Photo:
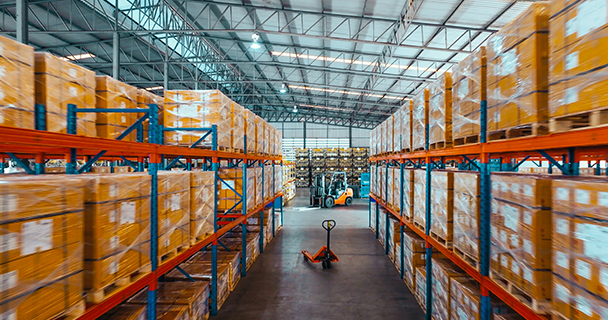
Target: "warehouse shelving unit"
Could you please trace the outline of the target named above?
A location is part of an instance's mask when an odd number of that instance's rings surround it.
[[[159,278],[173,269],[199,251],[205,249],[210,249],[212,253],[211,314],[217,314],[217,248],[220,237],[235,227],[246,224],[247,219],[267,206],[272,206],[273,220],[273,237],[275,233],[275,201],[279,203],[278,208],[282,222],[282,192],[275,194],[257,207],[247,210],[246,196],[238,194],[232,187],[221,180],[218,175],[220,161],[228,161],[230,165],[235,167],[242,163],[243,173],[243,190],[246,190],[247,168],[252,166],[272,164],[273,193],[275,180],[275,164],[282,164],[282,156],[256,155],[248,154],[246,149],[243,153],[231,153],[217,150],[217,127],[188,129],[179,128],[179,130],[193,130],[205,132],[202,137],[189,148],[183,147],[169,146],[161,144],[163,131],[178,130],[177,128],[164,128],[158,124],[158,106],[151,104],[148,109],[79,109],[72,105],[68,114],[68,132],[76,132],[76,114],[83,112],[130,112],[145,114],[115,140],[77,135],[0,126],[0,173],[4,172],[4,154],[30,174],[43,174],[45,161],[49,159],[66,159],[66,174],[76,174],[88,171],[93,163],[99,160],[121,160],[139,172],[147,171],[151,177],[151,236],[150,257],[152,264],[152,271],[123,288],[100,303],[88,306],[84,314],[78,318],[84,320],[95,319],[143,289],[148,288],[147,319],[156,319],[156,291]],[[175,164],[182,164],[185,170],[192,170],[192,159],[202,159],[203,170],[215,171],[214,220],[214,233],[172,258],[161,263],[158,260],[158,205],[157,201],[158,187],[158,170],[170,170]],[[217,205],[218,185],[219,181],[230,188],[239,196],[243,209],[238,211],[233,209],[218,215]],[[138,141],[143,141],[143,121],[149,121],[149,143],[123,141],[119,141],[136,129]],[[246,228],[242,227],[243,250],[241,254],[242,262],[242,275],[246,276]],[[207,138],[212,144],[212,149],[201,149],[195,147]],[[86,163],[77,169],[78,159],[84,159]],[[43,123],[42,112],[36,116],[38,122]],[[34,169],[29,164],[29,159],[35,159]],[[180,162],[183,158],[187,163]]]
[[[401,274],[403,278],[403,261],[404,253],[403,234],[406,228],[413,230],[426,241],[426,319],[431,319],[432,311],[432,248],[435,248],[481,284],[481,319],[488,320],[492,318],[490,292],[527,319],[546,319],[546,317],[538,314],[490,279],[490,225],[491,203],[491,171],[517,171],[518,167],[526,161],[544,160],[549,161],[550,166],[558,168],[565,175],[579,175],[579,161],[594,162],[599,169],[599,161],[608,158],[608,127],[599,127],[545,135],[487,142],[486,118],[487,114],[486,101],[481,102],[481,131],[479,143],[429,151],[428,138],[424,151],[417,152],[379,155],[370,157],[370,167],[375,166],[376,176],[370,178],[377,185],[380,174],[385,174],[388,178],[388,168],[392,166],[400,168],[400,187],[403,188],[405,167],[426,169],[426,201],[425,205],[426,223],[425,232],[417,227],[403,215],[405,193],[401,192],[400,205],[400,214],[388,206],[381,198],[387,199],[387,195],[379,195],[371,194],[369,207],[371,216],[371,206],[376,205],[375,222],[370,218],[370,226],[374,223],[377,239],[379,230],[379,207],[382,207],[401,223]],[[479,271],[470,265],[430,235],[431,217],[431,178],[433,169],[445,169],[447,161],[458,161],[459,167],[480,172],[480,252]],[[389,222],[387,218],[386,237],[388,242]],[[426,125],[426,138],[430,128]],[[596,170],[596,174],[600,174],[600,170]]]

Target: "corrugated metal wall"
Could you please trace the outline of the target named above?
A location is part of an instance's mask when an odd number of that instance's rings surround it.
[[[352,145],[349,145],[349,128],[347,127],[329,125],[312,123],[306,123],[306,147],[313,148],[351,147],[369,147],[369,140],[371,129],[352,128]],[[303,146],[304,142],[304,123],[290,122],[275,122],[270,124],[283,132],[283,142],[284,146],[292,146],[298,148]]]

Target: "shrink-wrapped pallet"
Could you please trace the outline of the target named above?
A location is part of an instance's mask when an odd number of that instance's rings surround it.
[[[433,299],[432,304],[432,314],[434,319],[439,320],[446,320],[450,319],[451,309],[451,294],[452,290],[451,283],[452,279],[457,278],[467,277],[466,273],[458,268],[452,261],[445,259],[437,259],[433,257],[432,262],[432,275],[433,279],[432,284],[432,295]]]
[[[217,208],[218,212],[226,212],[230,209],[232,213],[240,213],[242,210],[242,196],[246,197],[247,205],[247,209],[253,208],[253,205],[255,201],[255,172],[250,169],[247,170],[247,176],[246,189],[243,191],[243,168],[236,167],[236,168],[221,167],[218,172],[217,190],[218,190],[218,203]]]
[[[461,145],[471,143],[475,143],[479,141],[480,127],[480,112],[481,101],[487,100],[487,67],[486,46],[481,46],[455,66],[452,71],[453,87],[452,94],[453,98],[452,107],[452,129],[453,145]]]
[[[395,219],[391,216],[389,216],[389,222],[388,237],[389,249],[388,256],[391,261],[395,262],[395,253],[396,245],[400,243],[401,239],[400,228],[400,221]]]
[[[384,208],[380,208],[378,221],[378,240],[382,245],[384,248],[386,245],[386,221],[388,213],[387,212]]]
[[[447,246],[452,242],[453,236],[453,211],[454,201],[453,197],[454,189],[454,171],[433,171],[431,175],[431,212],[432,216],[431,221],[431,227],[430,231],[432,236],[440,240],[441,243]]]
[[[179,265],[195,282],[190,281],[183,273],[176,269],[169,272],[165,276],[166,283],[174,282],[186,288],[190,286],[189,284],[184,285],[184,282],[192,284],[193,283],[200,283],[204,286],[208,286],[212,279],[212,264],[207,262],[186,262]],[[226,262],[217,264],[217,306],[219,310],[227,298],[230,293],[230,265]]]
[[[272,198],[274,195],[273,190],[274,192],[274,185],[277,181],[274,181],[273,167],[272,165],[265,165],[264,168],[264,200],[266,201]]]
[[[373,156],[377,154],[376,147],[376,135],[377,127],[370,131],[370,155]]]
[[[87,300],[91,302],[98,303],[104,300],[106,293],[105,289],[139,272],[147,272],[150,268],[150,196],[151,184],[150,175],[143,173],[127,173],[125,174],[93,174],[81,176],[85,184],[84,201],[85,201],[84,234],[85,243],[84,250],[84,288],[88,291]]]
[[[191,199],[190,192],[191,182],[190,184],[191,173],[186,171],[159,171],[158,176],[158,252],[159,258],[168,258],[175,253],[190,246],[190,205]]]
[[[419,227],[425,231],[427,227],[426,222],[426,183],[427,183],[425,170],[413,170],[414,182],[414,195],[413,218],[413,222]]]
[[[539,312],[547,311],[550,307],[551,291],[551,265],[552,257],[551,250],[552,242],[551,227],[552,223],[551,212],[551,181],[545,176],[494,173],[492,177],[491,241],[491,256],[490,267],[493,279],[500,284],[515,288],[531,298],[529,302],[534,301],[535,309]]]
[[[248,232],[246,238],[246,265],[247,269],[251,266],[259,254],[259,238],[260,234],[256,232]],[[218,248],[221,250],[229,249],[231,251],[237,251],[242,252],[242,237],[241,232],[236,232],[236,231],[230,234],[227,234],[219,240],[225,245]]]
[[[275,195],[281,192],[283,184],[283,167],[280,165],[275,165],[274,184],[274,191],[273,195]]]
[[[95,82],[96,100],[95,104],[97,109],[133,109],[137,108],[137,88],[124,83],[108,76],[95,76]],[[98,137],[112,139],[116,139],[138,119],[138,114],[130,112],[98,112],[96,115],[96,129]],[[136,131],[134,130],[121,140],[123,141],[136,141]]]
[[[401,172],[400,168],[393,167],[393,189],[391,193],[393,194],[393,200],[394,208],[396,212],[400,213],[402,209],[401,206],[401,193],[410,189],[406,185],[407,181],[405,180],[405,176],[407,172],[404,172],[404,180],[403,182],[404,186],[401,185]],[[408,194],[404,194],[404,204],[405,202],[405,197]],[[405,203],[404,206],[405,208]]]
[[[245,111],[243,107],[235,102],[231,100],[231,146],[234,151],[238,152],[242,152],[244,149],[245,121]]]
[[[34,55],[35,87],[35,103],[44,106],[46,113],[46,131],[67,133],[68,104],[72,104],[80,108],[95,108],[95,72],[91,71],[48,53],[37,51]],[[96,136],[95,113],[77,113],[76,134],[91,136]]]
[[[452,142],[452,74],[448,71],[440,75],[429,87],[429,101],[428,105],[429,111],[428,115],[429,135],[429,145],[430,149],[438,149],[451,146]]]
[[[548,8],[546,2],[538,2],[532,4],[516,18],[488,39],[487,51],[488,103],[487,117],[488,121],[487,126],[489,140],[493,140],[531,135],[543,134],[547,132],[548,74]]]
[[[481,320],[481,302],[480,298],[481,296],[479,282],[473,278],[467,277],[455,277],[450,279],[450,319],[460,319],[466,315],[465,319],[476,320]]]
[[[34,96],[35,87],[34,82],[34,51],[32,47],[20,43],[11,39],[4,37],[0,37],[0,66],[3,71],[3,76],[0,82],[0,126],[4,126],[29,129],[35,129]]]
[[[371,203],[369,212],[370,230],[371,228],[372,232],[375,232],[376,224],[376,217],[377,219],[376,205],[375,203]]]
[[[383,194],[383,198],[386,202],[386,203],[390,208],[394,208],[395,206],[393,195],[394,191],[394,172],[393,167],[387,167],[386,170],[386,194]]]
[[[141,304],[120,304],[96,319],[103,320],[137,320],[146,319],[146,306]]]
[[[412,291],[415,294],[417,284],[416,275],[416,269],[420,267],[424,267],[426,263],[426,255],[425,240],[413,232],[404,232],[404,236],[403,241],[404,245],[403,249],[404,255],[403,254],[404,262],[404,275],[403,277],[404,281]]]
[[[476,268],[479,261],[480,247],[480,175],[475,172],[460,172],[456,171],[454,174],[454,195],[453,218],[453,243],[454,251],[462,258]]]
[[[608,230],[608,180],[604,177],[563,177],[552,181],[553,237],[553,309],[560,313],[565,317],[575,319],[595,319],[606,310],[608,303],[608,260],[607,251],[604,243]]]
[[[275,147],[273,143],[275,132],[275,128],[271,125],[267,123],[265,123],[265,135],[264,139],[266,140],[266,149],[265,153],[269,155],[273,155],[274,153],[274,149]]]
[[[84,210],[83,191],[83,181],[74,177],[61,175],[51,178],[40,176],[26,176],[4,177],[0,178],[0,205],[3,255],[0,259],[2,284],[2,296],[0,300],[0,317],[18,320],[47,320],[67,313],[73,316],[80,316],[84,310],[84,304],[82,299],[83,253],[83,216]]]
[[[413,100],[412,111],[412,151],[423,150],[426,148],[426,127],[428,123],[429,113],[429,88],[425,88],[416,95]]]
[[[402,131],[401,127],[402,123],[402,118],[401,109],[399,109],[388,119],[392,119],[393,126],[392,135],[392,148],[391,152],[398,153],[401,151],[401,143],[402,139],[401,135]]]
[[[606,67],[608,62],[608,53],[606,49],[606,40],[608,36],[608,11],[606,3],[597,0],[569,1],[560,0],[551,2],[549,41],[550,45],[549,64],[549,105],[550,131],[565,131],[581,127],[595,126],[607,123],[606,112],[608,105],[607,95],[608,89],[608,76]]]
[[[252,111],[248,109],[244,109],[245,113],[244,114],[244,128],[247,139],[246,148],[248,154],[257,154],[256,144],[257,146],[256,133],[256,115]]]
[[[194,278],[198,281],[188,281],[184,275],[183,282],[175,279],[170,279],[176,282],[158,282],[156,303],[160,306],[186,306],[189,319],[207,319],[209,316],[209,303],[210,281],[206,279],[201,280]],[[147,304],[147,290],[143,290],[128,300],[128,304]],[[170,277],[168,273],[167,277]]]
[[[191,171],[190,184],[190,234],[191,242],[196,242],[203,239],[214,232],[214,203],[215,199],[214,194],[215,173],[212,171],[200,171]]]
[[[413,123],[412,112],[413,101],[411,100],[403,105],[399,110],[399,114],[398,121],[400,122],[399,127],[399,136],[400,134],[399,145],[400,151],[405,152],[411,151],[412,143],[412,127]]]
[[[218,265],[228,265],[229,273],[229,281],[230,291],[233,291],[236,287],[241,278],[241,269],[240,267],[241,253],[237,251],[225,251],[217,250],[217,257]],[[212,254],[211,250],[207,251],[199,251],[186,262],[202,263],[211,264],[212,262]]]
[[[259,154],[265,154],[266,152],[267,142],[265,132],[264,133],[265,127],[265,122],[263,119],[256,115],[255,117],[256,133],[256,153]]]
[[[415,279],[416,283],[415,290],[415,296],[418,302],[425,311],[426,309],[426,267],[419,267],[417,268],[416,269],[416,274]]]
[[[164,125],[164,118],[163,114],[164,98],[144,89],[137,89],[137,109],[148,109],[150,104],[154,104],[157,106],[158,114],[157,116],[158,124]],[[149,126],[150,120],[143,121],[143,142],[149,142]],[[143,112],[142,114],[138,114],[138,118],[144,116]],[[158,133],[159,138],[162,136]]]
[[[255,177],[255,202],[256,206],[262,205],[264,202],[264,198],[263,194],[264,190],[264,184],[268,177],[263,177],[264,169],[263,167],[256,167],[255,169],[254,167]]]
[[[213,124],[217,126],[217,145],[219,150],[225,150],[231,147],[231,105],[232,101],[219,90],[166,90],[164,100],[164,126],[168,128],[211,128]],[[165,144],[183,146],[190,146],[195,143],[207,133],[203,131],[178,130],[165,132]],[[206,148],[212,148],[212,138],[208,137],[196,146]]]
[[[412,221],[413,217],[414,204],[414,193],[415,189],[414,182],[415,181],[414,174],[415,171],[409,168],[404,168],[404,177],[403,184],[400,191],[403,193],[403,215],[408,221]]]
[[[157,305],[157,314],[156,316],[157,320],[191,320],[188,310],[189,310],[188,306],[184,305],[179,305],[176,304],[172,305]]]

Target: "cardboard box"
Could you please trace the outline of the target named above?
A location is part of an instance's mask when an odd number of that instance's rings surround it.
[[[432,216],[431,223],[431,232],[438,237],[448,242],[451,242],[453,238],[453,211],[454,201],[453,197],[454,193],[454,172],[450,171],[433,171],[431,175],[431,212]]]
[[[439,144],[433,148],[439,148],[446,147],[451,144],[452,138],[452,73],[448,71],[440,75],[429,87],[429,102],[428,106],[429,110],[428,114],[429,134],[429,144],[434,144],[440,142],[444,142],[444,144]]]
[[[217,250],[217,257],[218,265],[222,265],[227,264],[229,269],[229,277],[230,291],[233,291],[241,278],[241,256],[240,252],[236,251],[225,251]],[[212,255],[211,251],[199,251],[188,260],[188,262],[202,263],[206,263],[208,264],[212,262]]]
[[[454,248],[478,262],[479,261],[480,247],[479,239],[480,235],[480,177],[478,173],[474,172],[454,172],[454,190],[453,235],[454,242],[453,243]]]
[[[183,171],[162,171],[158,173],[158,206],[159,210],[158,215],[158,254],[160,258],[179,249],[184,249],[190,247],[190,204],[191,200],[190,191],[191,184],[190,180],[191,176],[191,172]]]
[[[480,106],[482,101],[487,99],[487,66],[486,47],[482,46],[474,52],[468,56],[455,66],[452,73],[453,83],[453,87],[452,94],[453,98],[452,111],[452,126],[454,145],[466,144],[464,138],[473,135],[478,135],[480,132]]]
[[[450,319],[459,319],[461,315],[467,315],[467,319],[476,320],[480,320],[481,318],[480,312],[481,306],[481,302],[480,298],[481,296],[479,283],[475,279],[468,277],[455,277],[450,279]]]
[[[413,221],[424,229],[427,227],[426,224],[426,170],[413,170],[414,174],[414,192]]]
[[[245,112],[244,108],[235,102],[231,102],[231,148],[242,151],[244,150],[245,123]]]
[[[157,290],[157,305],[172,306],[178,305],[187,307],[187,313],[190,319],[207,319],[209,312],[209,281],[205,279],[201,281],[167,282],[159,282]],[[143,290],[128,300],[129,304],[147,304],[147,291]]]
[[[252,154],[257,154],[257,147],[256,124],[256,115],[252,111],[248,109],[244,109],[244,127],[245,133],[247,137],[247,153]]]
[[[447,259],[440,259],[432,258],[432,273],[434,279],[432,287],[433,293],[432,310],[433,308],[433,317],[438,320],[446,320],[450,319],[451,309],[451,303],[450,301],[452,288],[451,287],[451,279],[461,277],[467,277],[466,273],[460,270],[457,266]]]
[[[3,70],[3,79],[0,83],[0,125],[5,126],[31,129],[35,129],[34,120],[34,51],[32,47],[20,43],[11,39],[4,37],[0,37],[0,66]]]
[[[190,194],[191,198],[190,203],[190,236],[192,240],[202,240],[207,236],[214,232],[214,193],[215,173],[212,171],[191,171],[190,186]]]
[[[421,137],[426,137],[425,130],[426,130],[426,126],[429,122],[429,89],[425,88],[416,95],[413,100],[412,112],[412,150],[421,150],[425,148],[426,142],[425,138]],[[385,136],[381,131],[379,136],[383,137]]]
[[[131,86],[114,79],[108,76],[96,76],[96,108],[105,109],[130,109],[137,108],[137,88]],[[137,113],[131,113],[109,112],[111,113],[96,113],[96,124],[98,137],[111,139],[115,139],[137,120]],[[136,132],[132,132],[121,140],[125,141],[136,141]]]

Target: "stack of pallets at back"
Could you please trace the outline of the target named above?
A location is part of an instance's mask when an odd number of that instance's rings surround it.
[[[316,174],[321,174],[327,171],[326,166],[325,149],[317,148],[313,149],[311,149],[311,172],[312,177],[313,179]]]
[[[309,149],[303,148],[305,149],[296,149],[296,157],[295,161],[296,167],[296,187],[309,187],[311,180],[310,174],[311,176],[310,158]]]
[[[352,156],[351,176],[353,177],[353,184],[361,185],[361,173],[369,173],[369,148],[350,148]],[[348,184],[351,184],[350,180]]]

